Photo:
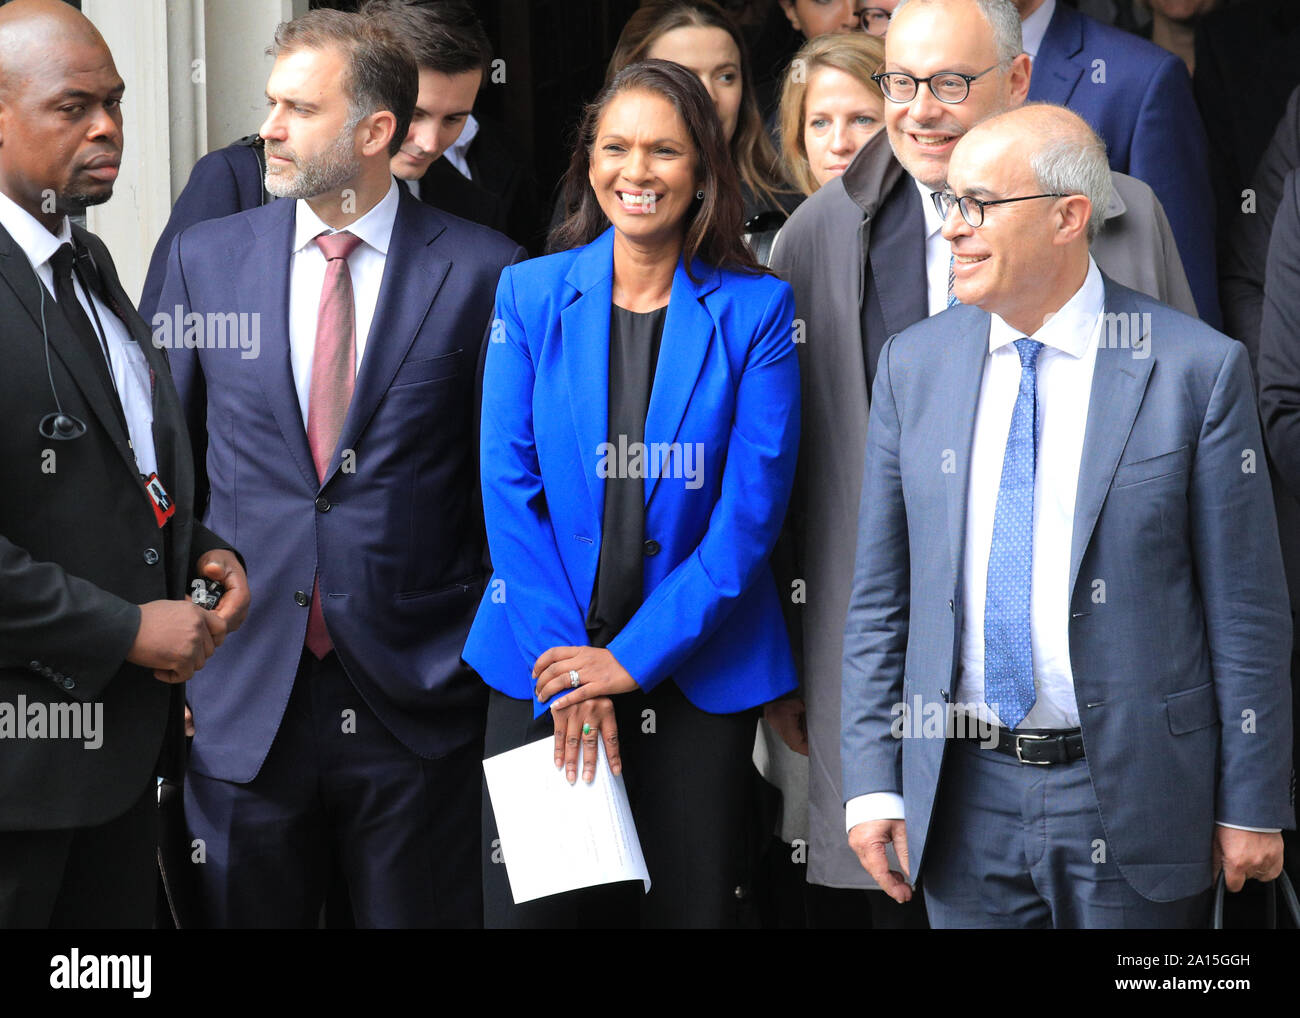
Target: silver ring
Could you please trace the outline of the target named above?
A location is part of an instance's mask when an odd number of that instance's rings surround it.
[[[580,685],[579,673],[575,670],[570,670],[568,673],[570,687],[575,689]]]

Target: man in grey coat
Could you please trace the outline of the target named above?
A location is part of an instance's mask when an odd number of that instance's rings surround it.
[[[1282,868],[1282,829],[1294,826],[1289,672],[1291,625],[1269,480],[1245,347],[1197,321],[1105,277],[1088,251],[1110,183],[1103,146],[1086,124],[1064,109],[1038,106],[1007,112],[976,127],[955,146],[943,200],[959,305],[886,341],[873,389],[854,580],[845,629],[842,762],[850,845],[888,894],[906,902],[918,878],[935,927],[1068,928],[1187,928],[1208,923],[1208,888],[1219,869],[1234,892],[1249,878],[1272,880]],[[887,844],[898,850],[897,870],[886,859]]]
[[[784,587],[799,592],[801,667],[810,759],[808,881],[841,890],[876,888],[845,842],[839,754],[841,662],[844,620],[850,591],[870,391],[880,351],[888,337],[947,306],[949,254],[930,195],[945,183],[948,157],[959,137],[988,116],[1023,105],[1030,85],[1030,61],[1021,51],[1021,21],[1011,0],[913,0],[899,7],[886,38],[886,71],[924,77],[956,71],[917,86],[910,102],[885,102],[886,129],[865,145],[847,171],[807,199],[783,228],[774,253],[773,268],[792,285],[804,330],[800,344],[804,434],[788,529],[796,564]],[[1092,249],[1099,266],[1114,280],[1194,315],[1195,306],[1167,219],[1149,187],[1135,179],[1114,173],[1114,196]],[[875,926],[912,922],[878,892],[847,905],[864,913],[869,901]],[[946,101],[936,100],[933,88],[939,87]]]

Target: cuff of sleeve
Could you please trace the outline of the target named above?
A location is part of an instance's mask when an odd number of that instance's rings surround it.
[[[847,832],[860,823],[886,819],[904,819],[904,803],[902,795],[892,792],[874,792],[857,796],[847,801],[845,808]]]
[[[1253,827],[1223,822],[1217,822],[1217,826],[1260,833],[1281,833],[1281,828],[1265,828]]]

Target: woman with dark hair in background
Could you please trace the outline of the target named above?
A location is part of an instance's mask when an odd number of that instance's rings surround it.
[[[782,179],[777,153],[764,127],[751,78],[748,54],[742,34],[725,11],[711,0],[651,0],[638,9],[623,27],[607,70],[607,82],[628,65],[644,59],[662,59],[678,63],[694,73],[704,85],[715,105],[740,181],[744,206],[744,234],[760,261],[765,261],[772,236],[803,198]]]
[[[593,778],[601,739],[613,773],[623,773],[653,886],[645,896],[639,883],[608,884],[515,905],[503,866],[484,863],[485,922],[490,927],[737,926],[743,905],[734,892],[746,878],[747,801],[756,710],[795,687],[793,662],[769,561],[792,485],[799,426],[799,394],[792,294],[785,283],[761,270],[741,240],[741,188],[712,102],[696,76],[673,62],[652,60],[622,68],[585,113],[565,182],[576,209],[551,237],[558,253],[509,267],[501,276],[495,310],[501,341],[488,344],[483,390],[481,468],[485,519],[494,572],[462,655],[491,688],[485,752],[491,756],[553,735],[556,765],[574,780]],[[498,838],[491,802],[484,796],[484,845]]]

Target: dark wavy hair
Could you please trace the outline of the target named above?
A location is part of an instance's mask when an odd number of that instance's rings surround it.
[[[660,60],[648,60],[623,68],[584,110],[571,160],[563,179],[562,207],[574,210],[551,232],[547,252],[563,251],[592,242],[610,226],[589,181],[591,155],[602,116],[614,98],[628,91],[649,91],[666,99],[682,117],[693,145],[702,179],[703,200],[695,200],[686,214],[686,231],[683,247],[688,272],[695,257],[711,265],[758,273],[763,271],[742,239],[744,213],[739,178],[723,137],[722,127],[710,96],[696,76],[676,63]]]
[[[607,82],[629,64],[644,60],[656,41],[669,32],[682,27],[718,28],[730,34],[740,56],[742,94],[737,126],[730,143],[730,151],[741,179],[754,197],[775,206],[781,205],[776,195],[793,193],[783,178],[777,153],[763,124],[750,69],[751,62],[743,35],[726,11],[711,0],[648,0],[633,13],[622,29],[607,69]]]

